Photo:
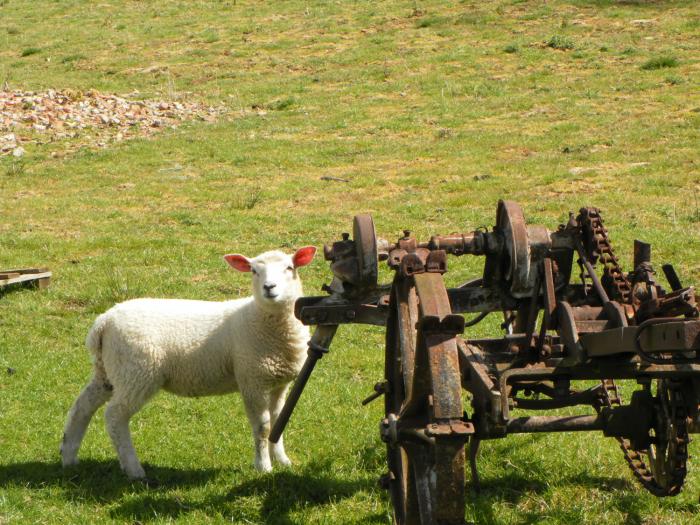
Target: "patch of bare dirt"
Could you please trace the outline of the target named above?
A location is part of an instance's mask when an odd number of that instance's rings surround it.
[[[13,155],[18,158],[25,155],[25,145],[65,142],[64,153],[86,146],[102,148],[113,142],[117,142],[136,137],[147,137],[164,129],[177,127],[181,122],[194,120],[213,121],[226,111],[223,106],[210,106],[195,102],[177,101],[141,100],[134,97],[139,93],[124,96],[106,94],[93,90],[84,93],[79,91],[50,89],[42,92],[22,91],[0,91],[0,156]],[[60,155],[55,150],[52,155]]]

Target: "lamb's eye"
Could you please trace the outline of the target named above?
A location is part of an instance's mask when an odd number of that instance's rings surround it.
[[[288,271],[292,271],[295,269],[291,266],[288,266],[287,269]]]
[[[257,275],[257,271],[255,269],[251,268],[251,271],[253,275]]]

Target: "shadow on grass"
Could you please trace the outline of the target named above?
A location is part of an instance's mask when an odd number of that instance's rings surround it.
[[[333,472],[331,462],[317,463],[305,465],[302,470],[290,469],[279,470],[269,474],[255,474],[253,478],[236,485],[225,493],[207,495],[195,501],[188,501],[180,495],[154,492],[143,493],[129,499],[110,511],[112,518],[143,522],[153,519],[174,518],[196,511],[221,514],[234,521],[259,522],[278,524],[289,524],[296,523],[290,515],[296,511],[316,506],[321,506],[351,497],[359,491],[375,489],[376,483],[368,479],[354,480],[339,480]],[[384,523],[387,519],[383,513],[368,517],[362,515],[362,523]]]
[[[0,488],[7,488],[11,486],[21,486],[28,489],[43,489],[49,487],[60,487],[72,496],[78,496],[98,502],[107,502],[117,499],[126,492],[147,492],[151,489],[143,483],[129,480],[121,470],[117,461],[106,461],[84,460],[77,466],[64,469],[59,462],[30,462],[0,465]],[[220,469],[180,469],[155,466],[146,464],[145,467],[150,478],[156,480],[161,487],[172,488],[204,485],[208,481],[219,474]]]
[[[546,473],[533,474],[529,477],[516,471],[497,478],[481,481],[481,492],[468,491],[467,499],[475,522],[481,524],[498,524],[503,523],[496,508],[500,502],[512,507],[527,499],[536,499],[549,500],[548,491],[554,488],[546,477]],[[618,476],[596,476],[580,472],[567,477],[557,479],[555,483],[558,487],[567,485],[585,490],[596,490],[615,495],[610,500],[610,510],[616,510],[625,516],[625,523],[631,525],[641,525],[648,522],[650,501],[653,501],[637,483],[621,471]],[[580,508],[559,508],[553,509],[548,506],[532,505],[538,510],[525,510],[519,516],[518,525],[533,525],[557,517],[563,522],[575,523],[580,521]],[[698,512],[698,504],[679,501],[672,506],[675,511],[693,514]]]

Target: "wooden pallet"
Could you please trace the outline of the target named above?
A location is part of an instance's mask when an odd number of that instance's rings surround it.
[[[52,273],[46,268],[21,268],[23,269],[0,270],[0,290],[5,287],[13,285],[23,285],[35,286],[39,288],[45,288],[49,285]]]

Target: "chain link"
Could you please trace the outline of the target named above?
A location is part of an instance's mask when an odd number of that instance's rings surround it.
[[[660,418],[668,417],[663,423],[675,430],[675,435],[668,437],[669,441],[663,445],[669,448],[663,452],[669,455],[664,462],[664,467],[668,470],[666,479],[662,483],[654,477],[654,473],[644,460],[642,453],[634,449],[629,440],[620,437],[616,438],[628,465],[635,477],[646,490],[658,497],[673,496],[679,493],[683,485],[687,472],[688,447],[689,439],[687,428],[687,411],[679,381],[658,380],[658,399],[668,393],[670,414],[657,414]],[[599,210],[595,208],[581,208],[577,223],[581,228],[584,246],[587,256],[593,265],[600,259],[603,269],[601,283],[611,299],[626,304],[631,303],[631,286],[615,255]],[[595,408],[599,412],[605,407],[620,406],[622,401],[616,383],[611,379],[603,379],[600,405]],[[658,440],[667,436],[656,436]]]
[[[596,208],[581,208],[578,220],[583,236],[583,243],[590,261],[594,265],[599,258],[603,267],[603,274],[601,283],[612,300],[618,301],[622,303],[629,303],[631,295],[631,284],[627,279],[613,251],[612,245],[609,239],[600,214],[600,210]]]
[[[678,494],[683,486],[687,471],[688,448],[689,438],[687,427],[687,412],[679,382],[659,380],[659,397],[665,394],[662,389],[668,388],[669,392],[670,408],[670,414],[666,424],[675,428],[675,436],[669,436],[669,442],[665,444],[670,447],[673,456],[668,458],[664,465],[668,470],[668,479],[663,485],[654,477],[654,473],[644,461],[642,454],[633,448],[629,440],[620,437],[616,437],[625,459],[634,476],[644,488],[657,497],[674,496]],[[602,385],[601,404],[595,408],[599,412],[605,407],[619,406],[621,402],[617,387],[612,379],[602,379]]]

